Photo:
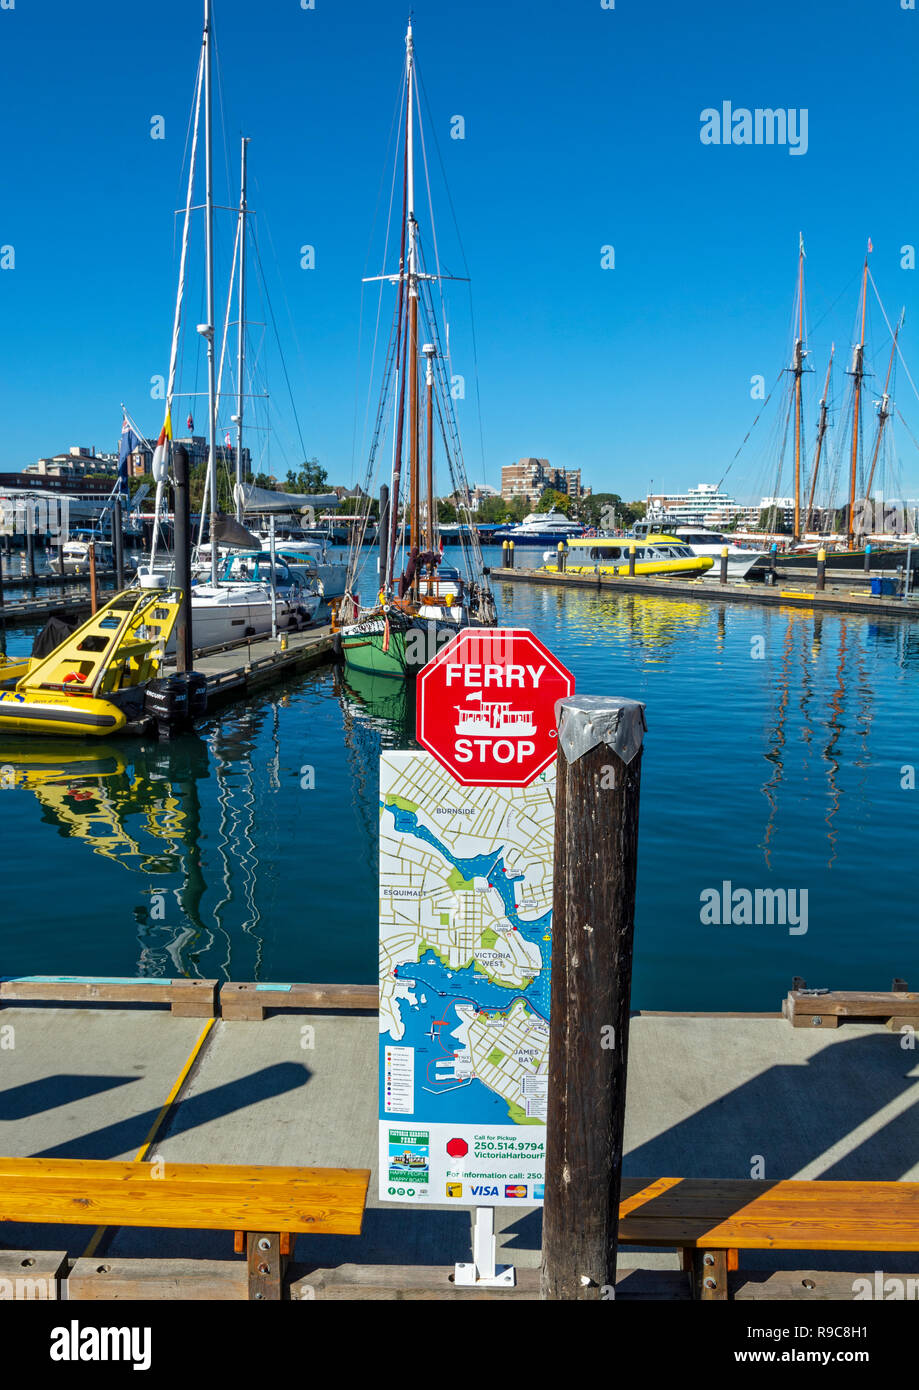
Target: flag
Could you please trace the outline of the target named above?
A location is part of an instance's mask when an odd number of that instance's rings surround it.
[[[867,249],[870,254],[873,250],[873,245],[870,237],[868,238]]]
[[[799,252],[802,257],[806,256],[805,249],[804,251],[803,233],[799,233]]]
[[[127,490],[128,480],[128,458],[140,444],[141,440],[129,424],[126,415],[123,419],[119,450],[119,467],[118,472],[119,490]]]
[[[167,408],[162,428],[159,436],[157,442],[158,447],[165,445],[167,439],[172,440],[172,432],[170,412]]]
[[[228,430],[225,433],[225,445],[230,448],[231,442],[231,436]]]
[[[194,427],[194,423],[192,414],[190,412],[187,418],[187,427],[189,431],[193,431]]]

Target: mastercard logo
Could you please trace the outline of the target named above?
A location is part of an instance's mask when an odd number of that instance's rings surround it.
[[[527,1198],[527,1184],[505,1184],[505,1198]]]

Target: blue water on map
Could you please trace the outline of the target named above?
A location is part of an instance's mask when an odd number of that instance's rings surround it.
[[[633,1006],[646,1009],[776,1010],[796,973],[815,986],[887,990],[894,975],[919,980],[914,877],[919,826],[919,760],[919,626],[902,620],[652,596],[596,594],[500,583],[496,593],[503,622],[531,628],[573,670],[580,692],[632,696],[646,702],[648,728],[643,756]],[[227,708],[193,735],[167,745],[131,740],[0,740],[0,766],[16,769],[15,787],[0,779],[0,837],[4,866],[0,974],[198,975],[241,980],[374,981],[377,969],[379,749],[411,746],[413,714],[400,683],[348,680],[329,666]],[[807,893],[807,932],[793,936],[781,925],[704,924],[699,895],[726,882],[748,889],[783,887]],[[8,646],[13,654],[28,652],[34,632],[11,631]],[[493,880],[511,920],[513,883]]]

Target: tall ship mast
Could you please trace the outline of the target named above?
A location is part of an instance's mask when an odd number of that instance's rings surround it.
[[[449,345],[438,311],[440,283],[457,278],[441,272],[433,227],[434,269],[426,269],[420,226],[416,214],[416,137],[425,152],[411,21],[406,34],[401,145],[402,213],[398,228],[399,270],[367,278],[396,286],[396,302],[367,472],[364,513],[353,530],[347,589],[338,614],[342,655],[348,668],[404,680],[415,675],[452,634],[468,626],[492,626],[498,620],[494,600],[486,582],[450,387]],[[369,582],[361,545],[368,530],[375,466],[391,414],[392,461],[389,485],[381,488],[378,591],[373,603],[362,605],[356,588]],[[439,531],[435,487],[435,455],[439,450],[467,536],[463,543],[462,568],[445,563]],[[422,399],[424,403],[424,439],[422,443]],[[428,186],[427,206],[433,206]]]

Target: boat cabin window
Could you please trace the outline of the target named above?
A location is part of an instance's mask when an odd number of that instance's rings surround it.
[[[590,558],[594,560],[612,559],[615,560],[621,558],[622,551],[620,546],[598,546],[591,549],[590,554]]]

